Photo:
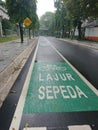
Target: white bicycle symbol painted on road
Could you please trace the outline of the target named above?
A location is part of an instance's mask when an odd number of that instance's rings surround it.
[[[39,66],[39,70],[42,71],[66,71],[67,69],[67,68],[63,66],[54,65],[50,65],[46,64],[48,65]]]

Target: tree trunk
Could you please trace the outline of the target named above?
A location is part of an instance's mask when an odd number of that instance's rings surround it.
[[[19,26],[20,25],[16,24],[17,32],[17,36],[19,36],[20,35],[20,31]]]
[[[0,16],[0,37],[4,36],[3,35],[2,30],[2,16]]]
[[[65,29],[63,25],[62,30],[62,38],[64,38],[64,35]]]
[[[33,39],[35,34],[35,33],[33,28]]]
[[[81,40],[82,32],[81,33],[81,28],[82,22],[80,20],[78,23],[78,39]]]
[[[23,43],[23,27],[21,23],[19,23],[20,33],[21,43]]]
[[[31,35],[30,28],[29,29],[29,39],[31,39]]]

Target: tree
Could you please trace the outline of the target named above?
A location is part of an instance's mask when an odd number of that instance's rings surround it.
[[[9,33],[6,31],[10,29],[11,31],[12,28],[12,23],[8,20],[4,19],[2,21],[2,25],[3,33],[5,36]]]
[[[77,25],[78,27],[78,32],[79,36],[78,34],[78,39],[81,39],[81,30],[82,20],[86,19],[85,18],[85,14],[83,10],[82,11],[81,2],[83,0],[74,0],[76,1],[70,0],[64,0],[64,4],[66,9],[67,9],[67,17],[69,17],[72,23],[74,29],[74,31]]]
[[[86,18],[90,18],[89,17],[92,19],[93,17],[93,19],[97,19],[98,17],[98,0],[93,0],[95,1],[91,0],[82,0],[81,3],[82,8],[83,10],[86,14]]]
[[[90,20],[91,19],[97,19],[98,17],[98,12],[97,14],[98,10],[98,0],[93,0],[95,1],[91,0],[63,0],[65,9],[66,9],[67,13],[67,17],[71,20],[72,26],[75,30],[76,26],[78,27],[78,32],[79,36],[78,34],[78,39],[81,39],[81,28],[82,22],[88,19]]]
[[[40,27],[44,32],[42,32],[42,33],[46,32],[44,33],[47,33],[47,35],[55,35],[53,34],[54,32],[54,20],[55,16],[54,18],[54,13],[50,12],[46,12],[40,19]]]
[[[39,20],[37,15],[35,14],[36,15],[32,15],[32,17],[30,17],[32,21],[32,23],[29,27],[29,37],[31,40],[31,34],[30,33],[31,31],[30,30],[34,31],[33,32],[33,38],[36,30],[37,32],[39,28]]]
[[[0,5],[3,7],[5,7],[5,2],[1,0],[0,1]]]
[[[36,0],[28,0],[30,1],[26,0],[6,0],[6,6],[8,10],[8,13],[12,21],[16,23],[19,23],[20,33],[21,37],[21,41],[23,44],[23,22],[26,17],[30,17],[29,18],[36,14]]]
[[[56,32],[58,36],[64,37],[65,36],[65,32],[66,20],[66,9],[64,8],[64,4],[62,0],[56,0],[54,6],[55,4],[56,10],[57,8],[55,15],[55,20]]]

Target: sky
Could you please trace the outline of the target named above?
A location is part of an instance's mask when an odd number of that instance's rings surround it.
[[[39,19],[44,13],[45,15],[45,12],[49,11],[50,12],[54,12],[55,11],[54,4],[54,0],[36,0],[38,1],[37,4],[37,12]]]

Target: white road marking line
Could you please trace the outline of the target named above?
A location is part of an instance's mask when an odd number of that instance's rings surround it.
[[[47,128],[45,127],[34,127],[30,128],[25,128],[22,130],[47,130]]]
[[[14,114],[13,119],[11,123],[10,128],[9,130],[14,130],[12,129],[19,130],[20,123],[22,115],[24,105],[26,97],[27,92],[29,85],[29,83],[31,76],[34,64],[34,63],[38,49],[39,42],[38,44],[35,51],[31,64],[31,65],[28,72],[25,83],[24,84],[22,92],[17,106],[16,109],[15,113]]]
[[[69,130],[92,130],[90,126],[88,125],[78,125],[74,126],[68,126]]]
[[[45,40],[49,43],[50,43],[50,45],[59,55],[72,69],[76,72],[79,76],[89,87],[98,97],[98,91],[85,77],[72,65],[61,53],[48,41],[45,37]]]

